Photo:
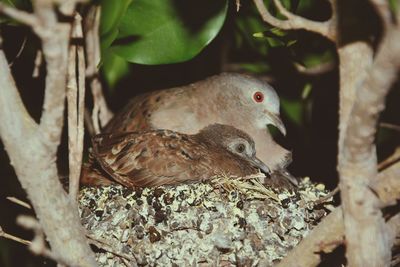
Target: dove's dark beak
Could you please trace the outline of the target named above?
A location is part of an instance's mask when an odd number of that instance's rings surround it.
[[[299,184],[296,178],[285,169],[281,169],[283,170],[279,170],[279,174],[284,178],[291,182],[291,183],[297,187]]]
[[[271,171],[267,165],[259,159],[255,157],[251,159],[250,160],[251,164],[255,167],[260,169],[260,170],[266,174],[270,174],[271,172]]]

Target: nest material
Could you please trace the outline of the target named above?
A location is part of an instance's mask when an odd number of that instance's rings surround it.
[[[269,266],[283,258],[328,212],[331,207],[328,203],[315,205],[315,201],[327,195],[324,185],[313,185],[308,178],[304,178],[296,190],[264,188],[256,176],[245,180],[231,182],[227,177],[219,177],[208,183],[187,184],[171,187],[148,188],[133,190],[117,185],[98,188],[84,188],[80,193],[80,210],[82,221],[93,244],[97,247],[96,252],[97,261],[102,266],[221,266]]]

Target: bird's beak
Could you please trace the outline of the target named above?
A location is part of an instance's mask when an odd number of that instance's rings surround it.
[[[279,172],[280,176],[281,175],[286,179],[291,182],[291,183],[297,187],[298,187],[299,183],[295,177],[285,169],[281,170]]]
[[[270,174],[271,172],[271,171],[267,165],[259,159],[255,157],[253,158],[251,158],[250,161],[253,166],[260,169],[260,170],[266,174]]]
[[[272,112],[267,112],[267,115],[270,120],[270,124],[271,124],[277,128],[278,128],[281,133],[285,136],[286,136],[286,129],[279,115],[280,114],[270,113]]]

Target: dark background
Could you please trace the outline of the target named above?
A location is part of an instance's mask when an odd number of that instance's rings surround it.
[[[319,36],[301,31],[290,33],[298,41],[292,47],[273,47],[266,53],[261,53],[250,44],[245,42],[239,46],[235,44],[235,36],[238,32],[235,22],[237,16],[254,12],[243,2],[241,13],[237,14],[231,4],[227,20],[222,30],[215,40],[193,59],[184,63],[157,66],[131,65],[131,74],[120,81],[114,89],[108,88],[105,93],[111,107],[115,111],[123,107],[130,97],[143,92],[185,84],[234,68],[235,64],[246,62],[268,62],[269,71],[256,74],[271,83],[285,103],[301,107],[301,124],[294,122],[286,111],[293,107],[288,104],[282,108],[282,117],[288,132],[286,138],[277,133],[275,137],[279,143],[293,151],[293,161],[289,170],[296,176],[310,176],[313,181],[325,183],[331,189],[337,185],[336,158],[337,153],[338,97],[338,71],[334,45]],[[3,46],[11,66],[18,87],[31,115],[37,120],[40,118],[44,84],[45,70],[42,65],[40,78],[32,78],[33,64],[36,50],[40,45],[35,36],[25,27],[8,25],[0,27],[4,42]],[[26,239],[32,238],[32,234],[18,227],[15,221],[19,214],[32,214],[32,212],[6,200],[6,196],[13,196],[26,201],[26,196],[13,171],[6,153],[0,144],[0,226],[7,232]],[[25,246],[0,237],[0,266],[32,266],[55,265],[52,262],[39,257],[33,257]],[[333,55],[334,68],[322,74],[312,76],[299,73],[293,66],[293,62],[298,60],[311,51],[330,51]],[[378,155],[381,160],[389,155],[399,143],[398,132],[381,128],[378,135]],[[387,108],[381,117],[382,121],[400,125],[399,89],[397,84],[387,99]],[[310,18],[320,20],[328,18],[331,10],[324,4],[320,4],[306,14]],[[66,174],[67,160],[66,139],[64,134],[59,156],[60,174]],[[312,91],[306,100],[301,97],[306,84],[311,85]],[[239,71],[249,72],[240,68]]]

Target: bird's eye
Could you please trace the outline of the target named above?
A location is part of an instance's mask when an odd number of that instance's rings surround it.
[[[243,153],[245,150],[245,145],[243,144],[238,144],[236,147],[236,152],[241,153]]]
[[[263,102],[264,98],[264,94],[261,92],[258,91],[254,93],[253,97],[255,101],[259,103]]]

